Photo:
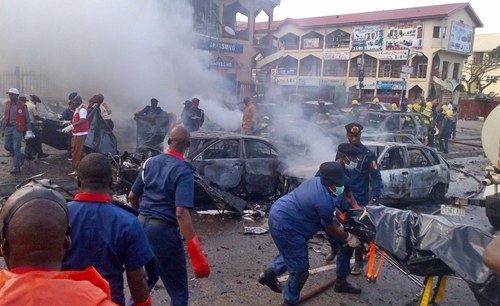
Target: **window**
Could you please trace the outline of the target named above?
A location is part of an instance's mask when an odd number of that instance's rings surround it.
[[[426,167],[431,165],[430,161],[429,160],[422,151],[421,149],[415,148],[408,148],[410,167]]]
[[[426,153],[428,157],[431,161],[432,165],[439,165],[441,163],[439,158],[435,152],[431,150],[425,150]]]
[[[417,78],[426,78],[427,70],[427,64],[418,64],[417,71]]]
[[[326,60],[328,61],[324,61],[323,76],[332,76],[343,77],[347,76],[347,71],[348,61],[336,60]]]
[[[232,140],[225,140],[218,142],[214,144],[208,148],[203,152],[203,160],[216,159],[232,159],[240,157],[239,148],[239,144],[238,140],[230,139]]]
[[[245,149],[246,157],[247,159],[260,158],[277,158],[278,154],[276,150],[267,144],[260,141],[246,139],[245,142]]]
[[[384,64],[383,67],[383,77],[391,77],[391,66],[392,68],[391,64]]]
[[[438,25],[436,28],[436,25],[433,29],[433,38],[440,38],[440,28]]]
[[[401,148],[390,148],[384,155],[380,164],[380,170],[400,169],[405,167],[404,162],[404,156],[403,149]]]
[[[453,70],[452,79],[458,80],[458,76],[460,65],[459,63],[454,63],[453,66]]]

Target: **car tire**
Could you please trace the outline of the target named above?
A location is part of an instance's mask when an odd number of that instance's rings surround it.
[[[492,225],[496,230],[500,229],[500,217],[495,217],[489,216],[488,218],[490,225]]]
[[[431,191],[430,195],[430,199],[434,202],[438,204],[442,204],[446,202],[446,189],[444,184],[440,183],[434,185]]]

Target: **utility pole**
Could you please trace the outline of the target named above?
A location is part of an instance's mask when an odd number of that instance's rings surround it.
[[[423,53],[417,49],[409,47],[405,45],[401,44],[395,44],[398,46],[403,48],[407,50],[407,53],[406,66],[402,68],[401,77],[402,78],[404,83],[401,89],[400,101],[400,105],[402,103],[404,91],[406,90],[407,94],[408,94],[407,86],[409,77],[413,72],[413,67],[410,66],[410,61],[412,54],[414,54],[418,56],[423,56]],[[405,77],[406,74],[406,79]]]
[[[400,100],[400,106],[403,100],[403,96],[404,92],[406,89],[408,81],[407,81],[409,77],[410,74],[408,73],[404,73],[406,74],[406,78],[403,78],[404,83],[401,89]],[[407,49],[407,53],[406,66],[409,66],[410,61],[411,53],[410,49]]]
[[[364,62],[365,48],[366,38],[362,40],[362,53],[360,69],[358,75],[358,82],[359,86],[358,95],[358,101],[361,102],[361,97],[363,85],[364,77]]]

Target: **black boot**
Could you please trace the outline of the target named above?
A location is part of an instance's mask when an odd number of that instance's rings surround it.
[[[360,294],[362,290],[358,287],[356,287],[347,282],[346,278],[342,278],[337,278],[337,279],[334,284],[334,292],[341,293],[343,293]]]
[[[270,267],[263,272],[259,275],[258,281],[260,284],[268,286],[273,291],[278,293],[282,293],[282,287],[277,278],[277,276],[275,272]]]

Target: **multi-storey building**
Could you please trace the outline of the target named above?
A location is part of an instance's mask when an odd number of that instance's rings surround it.
[[[366,100],[374,96],[396,102],[406,95],[410,103],[422,97],[429,101],[444,103],[451,101],[458,101],[458,87],[461,82],[463,63],[471,54],[475,29],[484,26],[468,3],[457,3],[411,8],[352,14],[274,21],[271,28],[266,28],[266,23],[258,24],[255,33],[271,32],[284,46],[284,56],[271,72],[285,99],[292,94],[302,94],[305,99],[313,99],[322,98],[340,103],[347,103],[361,95]]]
[[[466,59],[464,63],[465,67],[472,67],[472,68],[481,66],[487,71],[482,75],[481,82],[483,86],[490,83],[492,83],[482,90],[484,94],[492,93],[492,96],[500,96],[500,59],[491,59],[488,55],[492,50],[500,46],[500,33],[492,33],[490,34],[476,34],[474,38],[474,44],[472,54],[469,58]],[[479,90],[477,83],[471,83],[470,93],[477,93]],[[465,68],[463,72],[464,79],[470,79],[470,69]]]

